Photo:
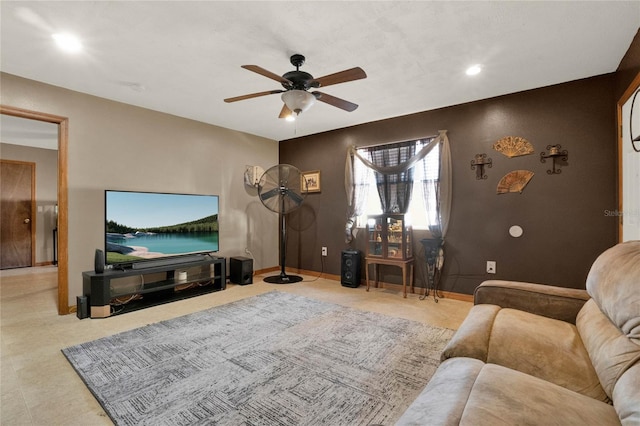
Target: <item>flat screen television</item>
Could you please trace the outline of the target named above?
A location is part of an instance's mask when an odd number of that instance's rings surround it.
[[[105,264],[120,266],[165,258],[179,257],[201,253],[219,252],[219,197],[215,195],[199,195],[105,190]]]

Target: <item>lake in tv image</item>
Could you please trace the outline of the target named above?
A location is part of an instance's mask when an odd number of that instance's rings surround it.
[[[214,252],[219,251],[218,196],[210,195],[171,194],[106,190],[105,195],[105,248],[107,264],[121,263],[161,257],[203,252]]]

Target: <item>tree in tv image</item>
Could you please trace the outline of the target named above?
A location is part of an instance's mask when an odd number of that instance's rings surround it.
[[[105,242],[106,264],[113,264],[133,262],[154,258],[204,252],[215,252],[219,250],[218,196],[208,195],[172,194],[106,190],[105,195]]]

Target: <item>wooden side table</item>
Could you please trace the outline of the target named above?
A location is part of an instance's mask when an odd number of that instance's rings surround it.
[[[374,265],[374,279],[375,287],[378,288],[379,276],[379,264],[397,266],[402,269],[403,293],[405,299],[407,296],[407,278],[409,278],[411,293],[414,293],[413,275],[414,273],[414,259],[410,258],[405,260],[399,259],[393,259],[367,256],[365,259],[366,275],[366,283],[367,281],[366,291],[369,291],[370,286],[369,273],[369,266]],[[407,267],[409,270],[409,277],[407,277]]]

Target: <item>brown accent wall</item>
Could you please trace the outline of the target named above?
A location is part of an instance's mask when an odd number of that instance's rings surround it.
[[[340,275],[340,251],[348,246],[344,242],[344,227],[347,208],[344,187],[344,167],[347,147],[352,144],[359,146],[418,138],[436,134],[439,129],[448,129],[453,161],[453,211],[446,241],[446,258],[442,286],[442,290],[470,294],[485,278],[523,280],[583,289],[590,265],[601,252],[617,242],[617,218],[607,216],[606,211],[616,209],[616,177],[615,82],[614,73],[591,78],[465,104],[400,117],[280,142],[280,162],[292,164],[303,170],[322,170],[322,192],[308,195],[302,208],[289,216],[287,264],[292,267]],[[492,149],[493,142],[508,135],[526,137],[535,147],[535,154],[510,159]],[[496,194],[497,183],[507,172],[519,169],[531,170],[536,174],[522,193]],[[559,144],[569,152],[568,162],[557,176],[547,174],[550,163],[541,163],[539,155],[549,144]],[[477,180],[469,164],[477,153],[485,153],[493,159],[493,167],[487,170],[488,180]],[[424,255],[419,240],[425,236],[425,231],[414,231],[417,270],[416,285],[424,286]],[[399,268],[390,267],[383,270],[385,281],[400,282]],[[509,237],[508,228],[520,224],[525,234],[519,239]],[[497,261],[497,275],[485,275],[486,260]],[[351,247],[365,250],[362,230]],[[323,265],[320,246],[327,246],[329,253]]]

